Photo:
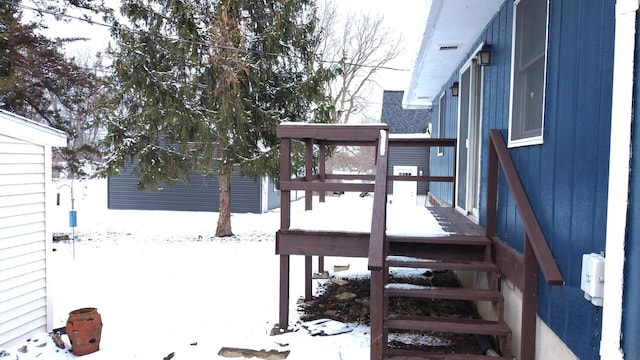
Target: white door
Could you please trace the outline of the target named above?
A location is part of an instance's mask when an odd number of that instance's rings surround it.
[[[417,202],[417,181],[394,181],[393,180],[392,198],[394,204],[406,204],[415,205]],[[393,175],[400,176],[417,176],[418,170],[417,166],[393,166]]]
[[[479,205],[481,136],[481,112],[482,78],[481,68],[474,59],[467,63],[461,72],[459,82],[459,96],[458,161],[456,199],[456,207],[465,214],[471,216],[477,220]]]

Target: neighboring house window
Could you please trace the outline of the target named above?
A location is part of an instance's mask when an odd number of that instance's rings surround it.
[[[437,137],[440,138],[444,138],[445,114],[445,93],[444,93],[440,96],[439,100],[438,111],[438,126]],[[443,156],[444,152],[443,151],[443,147],[438,147],[437,151],[437,155],[439,156]]]
[[[547,30],[547,15],[548,9],[547,0],[520,0],[515,2],[514,17],[514,26],[512,64],[512,92],[509,137],[509,146],[516,146],[538,144],[543,143],[545,74],[546,58]]]

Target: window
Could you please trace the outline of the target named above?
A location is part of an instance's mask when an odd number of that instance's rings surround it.
[[[445,92],[439,97],[438,114],[438,121],[437,138],[444,138],[445,114]],[[438,147],[437,152],[437,156],[443,156],[444,152],[443,151],[443,147]]]
[[[512,91],[509,136],[509,146],[515,146],[541,144],[543,140],[544,112],[544,100],[547,33],[547,0],[521,0],[515,2],[514,17],[514,26],[512,64]]]

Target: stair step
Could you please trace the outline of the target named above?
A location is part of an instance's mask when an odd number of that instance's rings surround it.
[[[483,246],[487,246],[491,245],[491,240],[484,236],[456,235],[452,235],[428,237],[403,236],[391,235],[386,235],[386,241],[393,243],[409,243],[432,244],[460,245]]]
[[[391,297],[407,297],[416,298],[439,299],[448,299],[472,301],[503,301],[503,296],[499,291],[491,289],[459,288],[445,287],[429,287],[417,285],[394,283],[390,283],[385,286],[385,295]]]
[[[485,261],[468,261],[464,260],[456,261],[438,261],[427,259],[397,256],[388,256],[386,259],[386,265],[390,267],[418,268],[422,268],[434,270],[451,270],[474,271],[478,271],[493,272],[497,271],[497,267],[493,263]]]
[[[500,356],[500,357],[486,355],[468,354],[458,354],[454,353],[446,354],[430,352],[409,350],[389,349],[384,353],[383,359],[394,360],[486,360],[513,360],[513,358]]]
[[[421,331],[433,331],[453,333],[487,335],[507,336],[511,334],[511,330],[505,322],[499,321],[490,321],[478,319],[446,318],[442,318],[418,316],[404,316],[391,314],[384,320],[384,327],[387,329],[406,330]]]

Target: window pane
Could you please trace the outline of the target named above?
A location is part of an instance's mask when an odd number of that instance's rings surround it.
[[[544,89],[546,54],[546,44],[547,0],[523,0],[516,3],[514,12],[516,19],[514,38],[514,48],[512,106],[510,134],[510,141],[542,137],[543,121]]]
[[[533,60],[545,52],[546,28],[546,0],[524,0],[519,3],[517,9],[517,14],[518,31],[521,36],[518,46],[520,51],[519,62],[519,67],[525,67]]]
[[[523,103],[524,107],[523,114],[523,136],[528,137],[539,136],[542,124],[543,109],[544,89],[544,57],[537,60],[534,64],[525,70],[523,74],[524,87],[524,99]]]

